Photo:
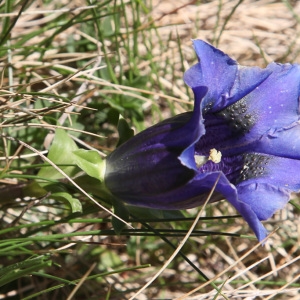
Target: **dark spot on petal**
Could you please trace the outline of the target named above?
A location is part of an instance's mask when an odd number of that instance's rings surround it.
[[[266,175],[267,170],[266,170],[265,166],[269,164],[271,157],[265,155],[254,153],[243,154],[243,164],[240,172],[240,176],[237,178],[236,183],[253,178],[260,176]]]
[[[250,130],[255,123],[256,119],[256,117],[255,113],[247,111],[249,110],[249,109],[246,98],[242,98],[242,99],[227,107],[221,111],[215,114],[218,116],[223,118],[231,129],[236,133],[239,134],[244,134],[250,131]]]

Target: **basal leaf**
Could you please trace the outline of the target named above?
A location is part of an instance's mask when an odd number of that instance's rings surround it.
[[[81,212],[82,212],[82,207],[81,203],[77,198],[73,198],[72,195],[67,192],[56,192],[51,195],[51,199],[52,198],[56,200],[61,201],[68,202],[68,203],[71,207],[72,213]]]

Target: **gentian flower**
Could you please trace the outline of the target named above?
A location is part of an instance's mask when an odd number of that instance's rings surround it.
[[[105,180],[106,187],[116,198],[132,205],[161,209],[185,209],[201,205],[218,178],[212,202],[225,198],[232,204],[248,223],[260,241],[266,237],[267,232],[261,222],[269,218],[279,209],[283,208],[290,198],[290,192],[300,192],[300,126],[299,107],[300,65],[270,63],[265,69],[239,66],[237,62],[219,50],[201,40],[194,40],[194,48],[200,61],[185,73],[184,80],[193,90],[195,99],[194,110],[174,117],[157,124],[138,134],[120,146],[107,157]]]

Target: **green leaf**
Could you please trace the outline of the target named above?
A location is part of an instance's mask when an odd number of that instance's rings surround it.
[[[54,163],[63,171],[69,176],[72,177],[77,174],[79,170],[75,162],[75,156],[73,155],[73,151],[79,149],[75,143],[68,135],[64,130],[60,129],[56,129],[55,137],[51,146],[48,154],[48,158]],[[41,168],[38,174],[39,177],[50,179],[60,179],[65,177],[62,174],[51,166],[47,166],[42,168]]]
[[[90,176],[97,179],[101,181],[103,181],[103,179],[105,171],[105,160],[103,160],[97,151],[93,150],[88,150],[81,149],[73,151],[75,163],[85,172]]]
[[[117,129],[118,129],[119,136],[119,140],[117,146],[117,147],[119,146],[129,139],[134,135],[134,132],[130,127],[125,119],[121,116],[120,117],[118,123]]]
[[[81,203],[77,198],[73,198],[72,195],[67,192],[57,192],[52,194],[51,193],[51,198],[55,199],[55,200],[68,202],[71,207],[72,213],[80,212],[81,214],[82,210],[82,206]]]
[[[48,256],[44,256],[36,258],[30,259],[13,264],[7,267],[2,268],[0,274],[0,287],[5,285],[22,277],[25,276],[32,274],[32,272],[48,268],[52,265],[52,262]]]
[[[82,207],[81,203],[78,199],[73,197],[71,193],[68,191],[67,186],[62,183],[48,183],[45,187],[45,188],[48,192],[52,192],[49,198],[54,199],[58,201],[62,201],[70,205],[72,212],[73,213],[78,212],[82,212]]]

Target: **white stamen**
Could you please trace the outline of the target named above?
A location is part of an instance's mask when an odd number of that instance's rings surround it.
[[[195,155],[194,157],[195,159],[196,165],[198,168],[205,164],[208,160],[208,157],[206,156]]]
[[[223,154],[219,151],[218,151],[214,148],[210,150],[210,154],[208,159],[213,161],[215,163],[220,163],[222,155]]]

